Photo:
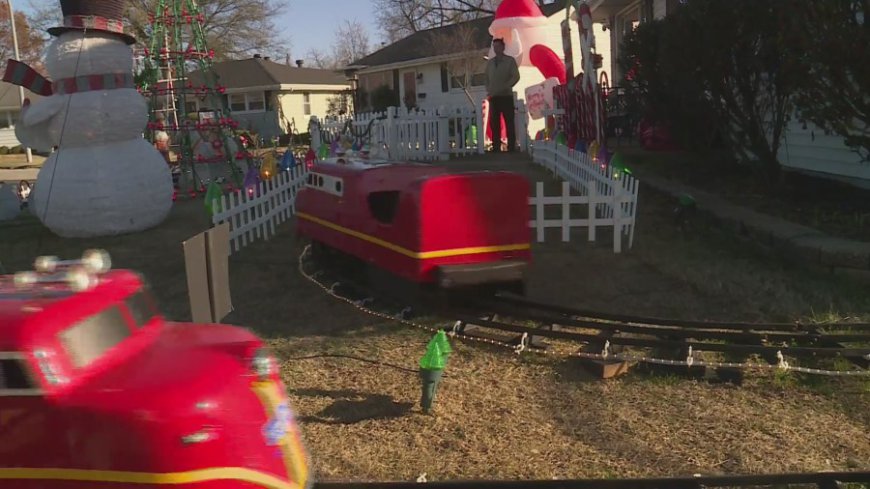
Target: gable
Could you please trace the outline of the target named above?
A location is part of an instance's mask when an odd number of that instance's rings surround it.
[[[467,37],[467,51],[489,49],[491,38],[488,29],[493,20],[492,15],[470,21],[417,32],[379,50],[352,63],[349,67],[361,68],[381,66],[418,60],[449,54],[444,51],[439,40],[455,38],[457,36]],[[564,3],[560,2],[556,4],[551,4],[540,7],[545,16],[550,17],[565,9]]]

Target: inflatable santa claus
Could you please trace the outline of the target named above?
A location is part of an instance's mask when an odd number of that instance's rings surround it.
[[[565,65],[560,56],[547,45],[547,18],[533,0],[503,0],[495,12],[494,19],[489,28],[489,33],[495,38],[499,38],[505,40],[505,54],[515,58],[519,67],[527,66],[538,68],[544,79],[557,78],[560,84],[564,84],[566,80],[566,72]],[[494,57],[494,52],[491,47],[489,57]]]

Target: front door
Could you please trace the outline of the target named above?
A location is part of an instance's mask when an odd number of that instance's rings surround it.
[[[409,109],[416,107],[417,94],[416,91],[416,72],[406,72],[403,76],[404,95],[403,98],[404,105]]]

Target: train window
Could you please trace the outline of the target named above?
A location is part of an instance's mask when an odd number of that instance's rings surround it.
[[[131,331],[121,311],[116,305],[80,321],[58,335],[75,367],[80,368],[86,367],[129,336]]]
[[[141,327],[148,323],[152,319],[159,314],[156,302],[153,298],[149,290],[144,288],[126,300],[126,305],[137,327]]]
[[[0,359],[0,391],[7,390],[33,389],[37,387],[32,380],[25,365],[21,359]]]
[[[334,182],[335,190],[336,192],[341,193],[342,191],[342,182],[339,180],[338,180]]]
[[[309,173],[307,177],[307,183],[310,185],[312,185],[314,181],[314,175],[310,173]]]
[[[380,222],[386,224],[392,223],[398,208],[400,191],[379,191],[368,194],[368,201],[369,209],[373,217]]]

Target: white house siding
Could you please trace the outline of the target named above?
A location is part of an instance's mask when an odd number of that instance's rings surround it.
[[[340,92],[317,90],[294,90],[291,92],[285,91],[281,92],[278,98],[286,121],[295,121],[296,130],[301,133],[308,132],[308,127],[311,117],[315,116],[322,120],[327,115],[329,99],[337,96]],[[309,99],[310,111],[306,114],[305,105],[305,93],[309,94]],[[282,127],[285,131],[288,129],[285,125],[285,121],[281,121]]]
[[[20,144],[16,137],[14,132],[14,128],[7,128],[3,129],[0,129],[0,146],[5,146],[11,148],[19,145]]]
[[[787,128],[784,141],[780,148],[779,160],[786,168],[795,170],[822,174],[825,176],[842,179],[850,183],[864,187],[870,187],[870,162],[861,162],[861,157],[844,143],[843,138],[835,135],[826,135],[824,130],[808,123],[805,129],[802,123],[793,119],[789,124]]]

